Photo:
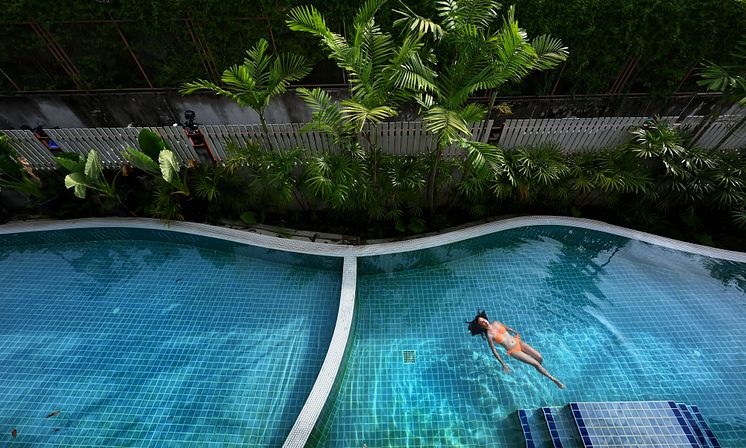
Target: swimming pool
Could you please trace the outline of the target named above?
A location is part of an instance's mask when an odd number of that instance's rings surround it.
[[[0,235],[0,306],[0,374],[0,442],[29,446],[280,446],[311,393],[315,393],[329,359],[324,359],[344,303],[348,259],[358,257],[355,318],[339,376],[307,446],[341,447],[416,446],[514,447],[523,445],[515,410],[577,401],[672,400],[698,404],[724,446],[745,446],[746,366],[746,265],[644,243],[647,236],[617,228],[613,231],[634,239],[577,227],[609,227],[580,219],[517,219],[419,240],[362,247],[324,245],[261,237],[224,229],[205,231],[212,239],[183,233],[210,227],[176,222],[165,232],[161,223],[133,221],[152,230],[121,229],[116,222],[103,228]],[[519,330],[526,341],[544,353],[546,368],[568,386],[562,391],[531,368],[510,358],[511,373],[505,376],[483,340],[469,336],[464,321],[472,319],[477,308]],[[661,240],[659,244],[680,247],[679,243]],[[17,428],[17,439],[10,439],[10,429]]]
[[[699,405],[723,446],[746,447],[746,316],[746,265],[693,255],[599,232],[568,227],[542,226],[515,229],[424,251],[360,258],[359,265],[357,307],[351,353],[334,401],[321,420],[313,442],[323,447],[397,447],[410,446],[517,447],[523,445],[515,411],[577,401],[675,400]],[[483,340],[470,336],[463,321],[472,319],[478,307],[486,310],[491,319],[498,319],[521,332],[523,339],[543,353],[545,367],[568,386],[562,391],[531,367],[509,358],[512,373],[505,375]],[[415,363],[405,363],[404,351],[415,351]]]
[[[223,241],[161,231],[116,229],[87,229],[0,236],[0,429],[0,446],[159,446],[280,446],[296,419],[317,376],[333,333],[339,299],[341,263],[339,259],[282,253]]]

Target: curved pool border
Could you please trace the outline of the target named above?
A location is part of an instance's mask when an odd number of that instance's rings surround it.
[[[303,447],[308,439],[332,389],[348,343],[354,309],[357,274],[356,257],[381,255],[426,249],[457,242],[515,228],[538,226],[564,226],[598,231],[688,253],[726,260],[746,263],[746,253],[714,248],[676,240],[588,219],[550,216],[529,216],[501,220],[415,239],[355,246],[351,245],[294,240],[247,231],[187,222],[166,222],[145,218],[94,218],[60,221],[31,221],[13,222],[0,226],[0,235],[5,234],[72,229],[118,227],[173,231],[214,238],[271,249],[305,254],[344,257],[340,298],[337,320],[330,344],[317,379],[300,413],[283,446],[287,448]]]
[[[144,229],[167,230],[215,238],[272,249],[306,254],[345,257],[355,257],[383,255],[431,248],[520,227],[543,226],[565,226],[599,231],[667,248],[709,257],[738,262],[746,262],[746,252],[731,251],[677,240],[589,219],[553,216],[526,216],[495,221],[413,239],[363,245],[353,245],[305,241],[266,235],[247,230],[241,230],[189,222],[168,222],[147,218],[92,218],[58,221],[48,220],[12,222],[0,226],[0,234],[101,227],[130,227]]]

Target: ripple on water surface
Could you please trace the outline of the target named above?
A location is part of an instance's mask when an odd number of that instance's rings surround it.
[[[430,250],[361,259],[358,283],[358,304],[351,355],[334,406],[327,410],[314,441],[320,446],[340,447],[419,446],[521,446],[522,440],[515,410],[579,401],[670,400],[698,404],[723,446],[746,447],[746,423],[742,411],[746,406],[746,302],[746,266],[683,253],[599,232],[552,226],[516,229]],[[568,386],[562,391],[531,367],[509,358],[511,372],[505,375],[483,340],[470,336],[463,321],[472,319],[477,308],[486,309],[490,318],[499,320],[520,331],[523,339],[544,354],[544,367]],[[416,350],[416,363],[404,364],[402,350]]]

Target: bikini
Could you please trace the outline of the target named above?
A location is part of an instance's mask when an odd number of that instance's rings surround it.
[[[498,344],[502,344],[504,340],[504,336],[501,335],[508,333],[506,329],[503,325],[499,324],[498,323],[497,334],[495,335],[495,339]],[[511,356],[511,354],[516,352],[521,351],[520,335],[516,334],[514,337],[515,341],[515,346],[507,351],[507,355]],[[498,338],[499,335],[499,340]]]

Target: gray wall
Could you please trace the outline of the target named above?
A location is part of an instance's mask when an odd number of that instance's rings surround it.
[[[242,108],[230,100],[207,94],[197,94],[184,96],[172,91],[153,92],[100,93],[90,94],[44,94],[0,96],[0,129],[16,129],[23,125],[66,128],[85,127],[124,127],[130,123],[134,126],[162,126],[184,121],[183,115],[185,110],[194,110],[197,116],[196,122],[203,124],[255,124],[259,122],[257,113],[248,108]],[[267,123],[307,122],[311,115],[310,111],[294,93],[287,93],[275,99],[265,112]]]
[[[250,109],[240,107],[227,99],[208,94],[181,95],[173,90],[162,91],[67,93],[0,95],[0,129],[19,129],[22,125],[66,128],[83,127],[124,127],[130,123],[134,126],[163,126],[183,121],[184,110],[195,110],[198,124],[257,124],[258,116]],[[505,118],[544,118],[622,116],[650,116],[705,115],[721,96],[714,94],[689,94],[676,94],[669,98],[658,98],[647,95],[597,96],[512,97],[498,98],[497,103],[507,102],[513,110],[513,116],[492,116],[498,129]],[[272,101],[266,112],[267,123],[291,123],[306,122],[311,116],[310,110],[292,91]],[[411,121],[417,118],[417,107],[407,107],[397,119]],[[343,98],[347,90],[337,89],[329,91],[335,98]],[[488,98],[476,98],[486,103]]]

